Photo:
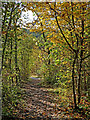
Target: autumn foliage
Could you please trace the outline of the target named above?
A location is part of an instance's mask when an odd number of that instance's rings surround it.
[[[5,115],[7,110],[6,107],[8,104],[8,100],[12,98],[11,96],[14,96],[14,90],[18,100],[22,96],[18,96],[18,89],[20,90],[22,84],[29,79],[31,75],[37,76],[41,78],[40,86],[49,87],[48,91],[52,91],[59,95],[58,103],[62,104],[66,111],[70,111],[67,109],[71,109],[79,112],[78,113],[82,114],[86,117],[88,116],[88,99],[90,94],[89,87],[89,57],[90,57],[89,50],[89,2],[46,2],[42,2],[14,3],[3,3],[2,12],[3,10],[2,33],[2,68],[3,90],[3,97],[4,95],[3,102],[4,113]],[[23,11],[30,11],[30,9],[33,13],[33,17],[35,16],[32,22],[27,23],[23,25],[23,21],[20,17]],[[15,106],[17,103],[15,98],[10,101],[10,106],[8,106],[12,108],[10,114],[12,114]],[[71,117],[73,112],[69,112]],[[14,106],[13,109],[11,106]],[[80,113],[80,109],[82,112]]]

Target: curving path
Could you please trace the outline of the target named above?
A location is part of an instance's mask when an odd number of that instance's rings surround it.
[[[84,115],[84,119],[82,116],[84,114],[78,115],[79,113],[74,111],[74,113],[72,110],[65,108],[66,107],[62,105],[65,103],[62,103],[62,102],[59,95],[57,95],[54,93],[50,91],[50,93],[45,87],[41,87],[38,83],[40,83],[40,78],[35,78],[31,77],[32,80],[31,81],[27,81],[22,84],[22,88],[23,92],[22,93],[22,97],[24,100],[25,102],[23,107],[23,104],[18,104],[16,107],[16,115],[19,117],[12,117],[10,118],[4,117],[3,120],[75,120],[77,119],[86,120]]]
[[[26,108],[24,109],[24,113],[22,113],[23,118],[25,118],[25,120],[59,120],[59,119],[61,120],[62,113],[60,112],[62,112],[61,108],[58,108],[60,107],[56,104],[58,99],[55,98],[55,94],[54,96],[53,93],[48,91],[47,88],[39,86],[38,83],[41,81],[40,78],[33,78],[32,76],[32,81],[29,82],[24,84],[24,87],[21,87],[24,89],[25,93],[24,99],[26,102]]]

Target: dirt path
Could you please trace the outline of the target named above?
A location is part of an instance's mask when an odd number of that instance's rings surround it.
[[[8,119],[4,117],[4,119],[3,120],[74,120],[78,119],[79,120],[79,119],[83,120],[87,120],[89,119],[84,119],[86,116],[85,115],[81,114],[78,113],[78,111],[76,112],[71,108],[66,108],[68,107],[62,104],[66,104],[65,103],[61,101],[61,96],[50,91],[48,91],[48,89],[44,87],[42,87],[37,83],[40,83],[41,80],[40,79],[32,78],[32,81],[27,81],[23,83],[21,89],[22,87],[22,96],[21,96],[24,100],[24,105],[23,103],[23,102],[22,102],[18,104],[17,105],[15,111],[14,117],[12,118],[9,117]],[[17,117],[15,117],[15,113],[16,114]],[[83,115],[83,117],[81,116]]]
[[[22,113],[23,118],[26,120],[59,120],[61,117],[61,110],[56,103],[57,103],[57,98],[56,100],[55,96],[52,95],[51,92],[48,91],[47,88],[41,87],[37,84],[40,82],[40,79],[33,79],[33,80],[25,84],[24,83],[24,87],[21,87],[25,90],[25,94],[24,99],[26,102],[26,108],[24,109],[24,113]]]

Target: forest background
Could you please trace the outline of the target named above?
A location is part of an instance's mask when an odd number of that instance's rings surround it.
[[[90,47],[89,40],[90,35],[89,34],[89,2],[44,2],[44,4],[41,2],[29,2],[25,3],[21,2],[22,3],[8,2],[2,2],[2,48],[0,48],[0,51],[2,51],[2,85],[3,85],[2,89],[3,111],[3,115],[13,115],[14,108],[17,104],[17,102],[22,101],[21,94],[21,84],[25,81],[29,80],[31,76],[35,76],[41,78],[42,80],[40,84],[42,86],[47,86],[53,89],[49,89],[56,92],[62,96],[63,102],[67,107],[72,106],[73,109],[79,110],[84,109],[86,115],[88,116],[88,111],[89,107],[88,106],[90,91],[89,65],[89,58],[90,54],[89,51]],[[29,10],[33,11],[33,21],[26,22],[24,25],[21,16],[23,10],[25,12]],[[27,21],[28,15],[23,17]]]

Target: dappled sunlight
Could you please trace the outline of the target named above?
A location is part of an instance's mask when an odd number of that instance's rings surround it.
[[[89,2],[82,2],[83,0],[79,2],[60,2],[53,1],[55,2],[48,2],[48,0],[45,2],[23,2],[19,1],[9,2],[1,2],[2,6],[0,7],[2,10],[2,26],[1,31],[2,35],[2,41],[0,47],[0,53],[2,53],[0,59],[2,63],[0,67],[0,74],[2,72],[2,100],[0,91],[0,101],[2,101],[2,112],[3,120],[45,120],[80,119],[86,120],[90,117],[89,112],[89,97],[90,93],[89,88],[90,87],[89,82],[89,59],[90,55],[89,50],[90,50],[89,41]]]

